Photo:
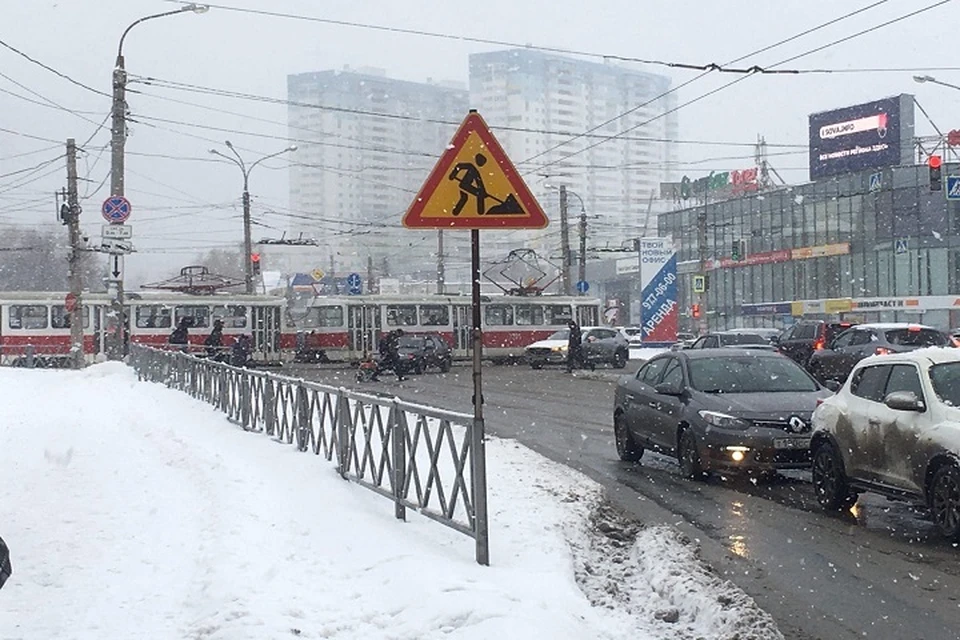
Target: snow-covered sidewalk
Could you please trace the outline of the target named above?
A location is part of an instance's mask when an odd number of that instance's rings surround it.
[[[413,638],[511,639],[780,638],[773,621],[740,591],[702,567],[692,549],[667,528],[638,529],[603,504],[599,487],[582,475],[550,462],[511,441],[490,440],[488,449],[491,567],[475,564],[471,539],[411,512],[406,523],[394,519],[391,502],[340,477],[326,460],[238,428],[210,407],[159,385],[142,383],[123,365],[108,362],[80,372],[0,370],[0,532],[11,550],[14,574],[0,593],[0,639],[204,638],[231,640],[296,637],[340,639]]]

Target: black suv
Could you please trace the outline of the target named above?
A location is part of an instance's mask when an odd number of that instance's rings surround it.
[[[773,341],[777,346],[779,351],[803,366],[807,366],[814,352],[825,349],[839,334],[855,325],[850,322],[809,321],[800,321]]]

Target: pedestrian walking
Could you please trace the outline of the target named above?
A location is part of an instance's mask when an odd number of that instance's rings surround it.
[[[568,323],[568,338],[567,361],[567,372],[571,373],[574,368],[583,368],[584,362],[582,347],[582,334],[580,326],[572,319]]]
[[[186,317],[182,317],[179,321],[177,326],[169,336],[169,343],[176,346],[182,351],[187,351],[189,342],[189,319]]]
[[[237,367],[246,367],[249,363],[253,348],[251,336],[245,334],[238,337],[231,350],[231,354],[230,365]]]
[[[222,331],[223,333],[223,324],[222,320],[218,319],[214,321],[213,329],[204,341],[207,357],[211,359],[219,360],[221,357],[223,342]]]

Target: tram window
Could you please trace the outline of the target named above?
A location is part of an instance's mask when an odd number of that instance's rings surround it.
[[[182,317],[188,320],[187,326],[193,328],[204,328],[210,326],[210,308],[205,305],[193,305],[189,306],[177,306],[175,309],[175,321],[178,326]]]
[[[416,326],[417,322],[417,310],[416,305],[387,305],[386,309],[387,315],[386,321],[388,326]]]
[[[550,325],[566,325],[573,317],[570,305],[544,305],[545,324]]]
[[[308,308],[304,315],[299,318],[296,323],[298,327],[306,329],[328,327],[342,327],[344,324],[344,316],[343,307],[335,305],[326,305]]]
[[[512,305],[487,305],[485,308],[485,324],[489,326],[502,326],[513,325],[513,309]]]
[[[212,308],[212,315],[215,320],[218,319],[223,322],[224,328],[231,329],[238,329],[247,327],[247,307],[242,305],[227,305],[225,306],[216,306]]]
[[[443,305],[420,305],[420,325],[427,326],[444,326],[449,324],[449,315],[448,308]]]
[[[544,317],[542,305],[518,305],[515,306],[516,325],[536,326],[544,324]]]
[[[46,305],[11,305],[9,308],[9,328],[14,329],[23,329],[27,330],[46,329],[48,325],[47,318],[47,309]]]
[[[71,313],[67,312],[64,305],[53,305],[51,308],[51,327],[59,329],[68,328],[72,325],[70,323]],[[84,328],[89,328],[90,324],[89,308],[85,307],[82,310]]]
[[[169,307],[158,305],[138,305],[136,308],[136,328],[170,328],[172,323],[171,320],[171,311]]]

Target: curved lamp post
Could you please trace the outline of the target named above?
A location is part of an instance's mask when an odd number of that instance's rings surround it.
[[[249,184],[249,175],[255,166],[268,159],[297,150],[297,145],[292,145],[280,151],[263,156],[258,159],[248,166],[229,140],[224,143],[234,156],[224,154],[216,149],[209,149],[210,153],[230,161],[239,167],[243,176],[243,191],[242,195],[243,209],[243,220],[245,263],[245,293],[250,294],[254,293],[252,253],[251,222]]]

